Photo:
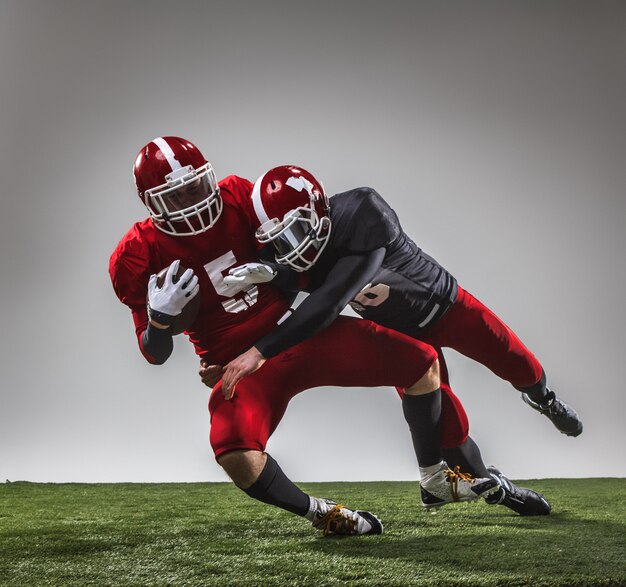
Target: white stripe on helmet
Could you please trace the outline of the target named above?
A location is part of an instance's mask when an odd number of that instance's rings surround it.
[[[260,223],[262,225],[270,220],[268,215],[263,206],[260,191],[261,182],[265,176],[265,174],[255,182],[252,193],[252,200],[255,212]]]
[[[291,176],[286,180],[286,185],[291,187],[298,192],[306,190],[311,198],[314,198],[313,189],[313,184],[308,180],[304,177],[300,176]]]
[[[176,157],[172,149],[165,139],[161,137],[156,138],[151,142],[155,143],[165,156],[173,172],[174,171],[181,168],[182,166]]]

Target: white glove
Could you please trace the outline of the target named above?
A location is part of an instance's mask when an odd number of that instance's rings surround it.
[[[180,314],[185,305],[199,293],[198,277],[194,273],[192,269],[187,269],[181,276],[175,284],[172,280],[178,269],[181,261],[177,260],[171,264],[166,273],[163,285],[158,287],[156,274],[151,275],[148,284],[148,301],[150,309],[157,312],[171,316],[175,316]]]
[[[248,263],[234,268],[229,271],[229,275],[224,277],[225,284],[253,284],[269,282],[277,275],[277,271],[272,267],[268,265],[260,263]]]

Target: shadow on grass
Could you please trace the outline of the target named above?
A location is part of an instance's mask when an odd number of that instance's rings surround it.
[[[599,584],[617,585],[626,580],[626,569],[623,563],[623,552],[626,534],[624,524],[601,520],[580,519],[564,513],[538,517],[497,516],[473,520],[471,524],[455,529],[452,519],[442,519],[440,524],[426,523],[413,529],[404,521],[388,523],[384,535],[379,537],[340,537],[322,538],[304,543],[303,547],[322,555],[344,556],[367,559],[391,560],[446,567],[449,571],[463,574],[469,570],[488,573],[497,570],[500,574],[539,576],[556,584],[579,584],[573,579],[590,577],[607,578]]]

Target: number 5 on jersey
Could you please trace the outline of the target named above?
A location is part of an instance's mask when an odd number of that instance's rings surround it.
[[[226,312],[237,313],[244,311],[256,303],[258,299],[258,289],[256,285],[242,284],[228,284],[224,282],[224,272],[233,267],[240,264],[231,250],[210,262],[204,265],[204,267],[210,280],[218,294],[229,299],[221,303]]]

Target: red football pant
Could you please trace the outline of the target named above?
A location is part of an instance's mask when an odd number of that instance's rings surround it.
[[[497,375],[517,387],[528,387],[538,382],[542,374],[541,364],[509,327],[488,308],[459,286],[457,299],[452,307],[431,328],[427,329],[420,338],[431,345],[437,350],[439,357],[442,395],[442,423],[441,444],[442,448],[453,448],[465,441],[469,433],[468,419],[461,402],[451,390],[447,368],[441,347],[449,347],[484,365]]]
[[[459,287],[456,301],[446,314],[419,338],[436,348],[449,347],[484,365],[501,378],[509,382],[516,387],[525,387],[533,385],[538,382],[542,374],[541,364],[509,327],[488,308],[466,291]]]
[[[362,387],[389,386],[410,387],[422,378],[437,358],[437,353],[430,345],[368,321],[340,315],[330,326],[315,336],[270,359],[257,371],[244,379],[237,385],[234,397],[228,401],[223,398],[220,381],[214,388],[209,401],[211,420],[210,441],[216,457],[229,451],[239,449],[264,450],[267,442],[282,418],[289,402],[295,395],[307,389],[323,386],[339,386]]]

